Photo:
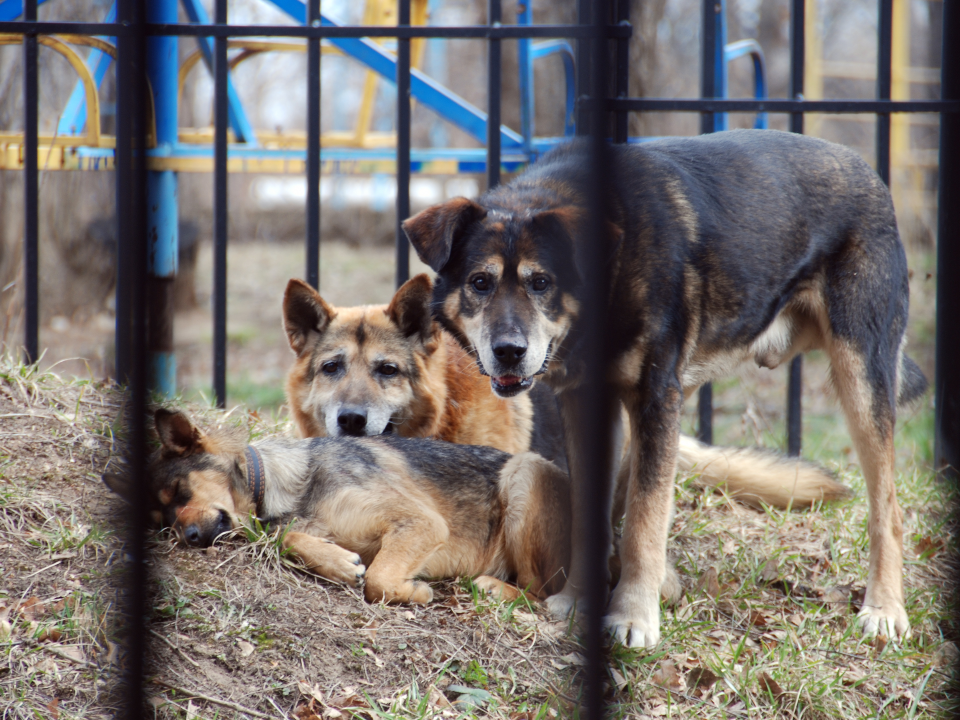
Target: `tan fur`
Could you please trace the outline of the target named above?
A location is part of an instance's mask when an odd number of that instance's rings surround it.
[[[287,376],[285,387],[288,405],[299,437],[323,437],[329,434],[320,414],[329,403],[342,402],[344,397],[360,388],[370,397],[394,408],[394,430],[403,437],[431,437],[461,444],[490,446],[514,454],[529,449],[534,417],[530,398],[526,395],[510,399],[498,398],[490,392],[488,379],[481,375],[473,358],[461,348],[451,335],[434,325],[427,342],[404,336],[387,312],[388,306],[332,307],[324,303],[332,316],[322,332],[310,333]],[[348,354],[357,353],[356,343],[350,342],[361,322],[376,329],[378,339],[389,337],[392,344],[413,356],[417,377],[405,380],[404,386],[388,397],[368,376],[369,363],[348,378],[352,385],[342,382],[324,389],[322,378],[316,377],[311,385],[308,381],[314,350],[324,337],[341,336]],[[379,341],[367,354],[390,356],[389,346]],[[406,284],[394,297],[394,302],[405,292]]]
[[[481,575],[480,587],[506,598],[518,598],[520,590],[503,584],[513,579],[536,599],[562,586],[568,546],[569,488],[567,478],[557,467],[532,452],[510,456],[488,449],[464,448],[437,442],[370,438],[308,442],[274,437],[255,444],[265,475],[265,495],[257,508],[253,501],[244,446],[233,431],[205,434],[183,414],[161,410],[156,413],[161,449],[151,458],[150,489],[181,543],[204,546],[242,522],[243,516],[256,511],[266,520],[288,523],[292,512],[298,515],[283,537],[283,546],[299,557],[310,571],[332,580],[363,588],[370,602],[429,603],[434,593],[422,579]],[[475,475],[465,484],[457,479],[445,482],[414,470],[407,460],[426,457]],[[115,476],[104,479],[115,491],[126,494],[123,481]]]

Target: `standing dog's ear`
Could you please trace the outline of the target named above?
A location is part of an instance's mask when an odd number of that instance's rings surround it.
[[[298,356],[307,345],[311,331],[322,335],[336,313],[310,285],[298,279],[290,279],[285,291],[282,305],[284,328],[291,348]]]
[[[434,326],[430,311],[430,305],[432,289],[432,284],[427,274],[419,274],[409,280],[397,290],[385,312],[389,319],[398,327],[405,337],[417,336],[421,342],[426,342],[433,334]]]
[[[449,260],[454,243],[459,239],[470,225],[483,219],[488,211],[473,201],[459,196],[442,204],[432,206],[403,222],[402,227],[421,260],[431,267],[435,272],[439,272]]]
[[[160,408],[155,413],[155,419],[156,429],[165,454],[185,457],[202,450],[202,443],[203,433],[199,428],[195,427],[186,414],[179,412],[173,412]]]

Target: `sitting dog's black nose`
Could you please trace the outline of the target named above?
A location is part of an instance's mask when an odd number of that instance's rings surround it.
[[[354,408],[343,408],[338,415],[338,425],[344,434],[356,436],[361,436],[365,434],[365,429],[367,421],[367,416],[365,411]]]
[[[508,366],[517,364],[524,356],[527,349],[526,344],[518,340],[504,340],[494,345],[493,350],[494,354],[498,361]]]

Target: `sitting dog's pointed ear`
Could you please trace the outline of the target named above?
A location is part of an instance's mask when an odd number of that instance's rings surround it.
[[[202,449],[203,432],[191,422],[187,415],[181,412],[173,412],[160,408],[155,413],[155,419],[156,429],[165,454],[185,457]]]
[[[440,272],[449,260],[453,246],[472,223],[482,220],[488,212],[475,202],[464,197],[456,197],[442,204],[432,206],[403,222],[402,227],[419,257],[436,272]]]
[[[288,283],[283,300],[283,317],[284,327],[291,348],[298,356],[306,346],[311,332],[323,333],[336,313],[310,285],[298,279],[291,279]]]
[[[397,290],[385,312],[392,322],[398,327],[405,337],[417,335],[422,342],[429,339],[433,332],[434,326],[430,311],[430,305],[432,289],[432,284],[427,274],[419,274],[409,280]]]

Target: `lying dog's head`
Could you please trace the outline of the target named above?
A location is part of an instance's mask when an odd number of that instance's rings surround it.
[[[555,353],[569,331],[580,306],[573,294],[579,282],[573,256],[575,236],[580,214],[578,209],[563,205],[542,210],[508,209],[494,205],[486,207],[465,198],[457,198],[427,209],[403,223],[404,230],[422,260],[439,273],[434,294],[434,310],[443,325],[476,354],[483,373],[490,376],[493,390],[502,397],[513,396],[531,388],[535,377],[547,371]]]
[[[181,542],[191,546],[206,547],[239,524],[239,514],[253,510],[253,504],[240,468],[243,457],[244,444],[238,434],[226,431],[208,435],[194,425],[184,413],[160,409],[155,412],[156,429],[161,445],[148,462],[149,498],[153,523],[171,528]],[[125,472],[106,472],[103,479],[108,488],[128,499],[132,491],[130,478]]]
[[[399,289],[388,306],[367,306],[351,308],[333,308],[308,284],[295,279],[289,281],[283,300],[284,325],[290,346],[297,358],[287,378],[286,388],[289,407],[302,437],[382,435],[404,424],[412,415],[417,396],[416,386],[423,371],[424,358],[434,352],[440,332],[431,319],[429,305],[432,286],[427,275],[417,275]]]

